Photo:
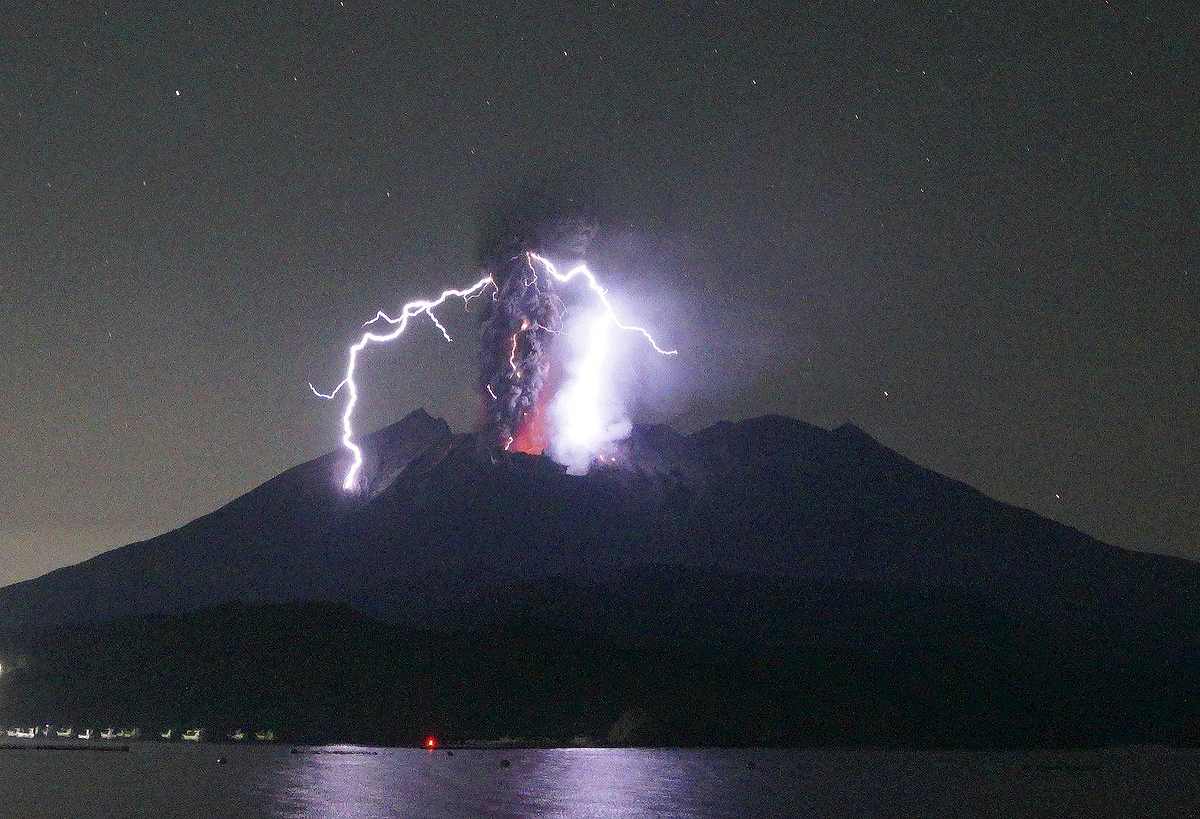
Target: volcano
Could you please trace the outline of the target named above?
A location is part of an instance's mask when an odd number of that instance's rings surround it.
[[[168,533],[0,590],[0,622],[13,626],[99,621],[134,614],[175,613],[226,602],[337,601],[390,621],[432,626],[482,616],[506,588],[577,582],[615,591],[630,572],[653,567],[779,578],[876,582],[899,588],[952,589],[992,603],[1069,611],[1122,609],[1125,630],[1159,617],[1175,622],[1200,608],[1200,567],[1191,562],[1114,548],[1028,511],[994,501],[965,485],[921,468],[849,424],[830,431],[776,415],[717,425],[686,436],[664,426],[637,426],[610,463],[601,463],[585,476],[571,475],[546,458],[510,452],[498,458],[470,434],[454,434],[446,423],[419,410],[363,439],[365,479],[360,493],[347,494],[338,487],[344,453],[332,453],[292,468],[210,514]]]
[[[604,657],[649,651],[637,690],[669,683],[681,703],[699,694],[677,678],[680,656],[707,658],[726,670],[695,681],[711,699],[738,694],[757,704],[753,725],[777,722],[771,737],[956,742],[968,734],[982,742],[1177,740],[1197,721],[1191,694],[1200,678],[1200,566],[1187,561],[1117,548],[920,467],[851,424],[828,430],[777,415],[722,423],[685,436],[665,426],[636,426],[608,460],[579,477],[542,456],[497,452],[470,434],[454,434],[446,423],[419,411],[362,439],[364,475],[359,493],[341,492],[344,453],[332,453],[290,469],[216,511],[173,531],[0,590],[0,621],[15,642],[36,633],[46,646],[79,627],[125,648],[153,622],[195,633],[215,616],[237,641],[227,610],[275,612],[264,617],[284,629],[295,606],[330,606],[340,634],[369,622],[442,646],[486,633],[493,648],[520,634],[516,653],[544,675],[561,664],[541,654],[549,646],[599,645]],[[683,737],[711,742],[704,726],[689,725]],[[608,662],[572,660],[603,677]],[[583,691],[599,682],[588,676],[572,683]],[[580,710],[558,727],[583,721]]]

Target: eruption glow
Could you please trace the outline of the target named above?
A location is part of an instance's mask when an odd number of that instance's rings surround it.
[[[605,405],[605,363],[609,356],[608,326],[641,335],[654,351],[665,356],[677,356],[678,350],[662,348],[645,328],[622,323],[594,275],[582,261],[563,273],[549,260],[533,252],[525,252],[530,275],[521,281],[525,288],[538,286],[538,274],[535,263],[554,281],[564,285],[582,277],[600,309],[583,323],[583,334],[573,334],[569,345],[574,349],[574,360],[568,363],[569,380],[553,401],[551,411],[563,440],[551,440],[551,453],[574,471],[585,471],[597,443],[616,440],[629,432],[628,421]],[[349,349],[344,378],[328,393],[319,392],[310,382],[309,387],[319,398],[332,399],[345,387],[348,395],[341,419],[343,445],[353,456],[352,464],[343,480],[343,489],[354,490],[363,462],[361,449],[354,441],[353,415],[359,397],[355,376],[359,353],[369,345],[391,341],[405,332],[410,319],[425,314],[449,343],[453,339],[432,311],[454,296],[463,299],[465,307],[491,287],[495,301],[501,288],[490,274],[464,289],[446,289],[436,299],[412,301],[404,305],[398,317],[392,318],[380,310],[363,328],[382,321],[392,326],[387,332],[366,331]],[[518,330],[511,335],[508,363],[514,380],[522,380],[522,373],[518,361],[518,340],[522,333],[543,330],[556,335],[558,331],[523,318]],[[485,384],[486,390],[493,401],[500,400],[491,384]],[[512,446],[514,436],[505,436],[504,450]]]
[[[552,401],[551,413],[557,433],[550,442],[551,456],[574,474],[585,473],[594,455],[605,446],[628,435],[631,427],[620,402],[613,400],[608,378],[608,360],[611,355],[610,322],[604,314],[592,314],[583,318],[570,334],[570,343],[579,349],[568,366],[568,379]]]

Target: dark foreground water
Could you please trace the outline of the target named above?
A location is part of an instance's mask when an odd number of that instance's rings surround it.
[[[27,817],[360,817],[464,817],[487,816],[641,817],[880,816],[1200,816],[1200,752],[1147,747],[1087,752],[932,752],[841,749],[775,750],[494,750],[458,751],[380,750],[376,756],[291,754],[290,747],[187,746],[136,743],[129,753],[0,751],[0,815]]]

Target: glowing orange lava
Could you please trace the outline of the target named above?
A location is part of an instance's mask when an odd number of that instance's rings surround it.
[[[543,388],[534,407],[522,417],[520,425],[515,434],[509,450],[534,455],[542,455],[548,444],[548,431],[546,427],[546,411],[549,401],[550,391]]]
[[[510,442],[505,446],[505,450],[540,456],[548,448],[551,431],[547,414],[551,403],[562,381],[562,373],[560,365],[556,362],[552,362],[542,387],[539,392],[534,406],[522,416]],[[522,331],[529,329],[527,323],[523,322]]]

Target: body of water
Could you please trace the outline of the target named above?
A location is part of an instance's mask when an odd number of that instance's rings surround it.
[[[291,746],[247,746],[135,743],[129,753],[0,751],[0,815],[27,817],[339,817],[650,817],[1027,816],[1200,816],[1200,752],[1145,747],[1073,752],[942,752],[847,749],[759,750],[552,749],[523,750],[437,750],[330,748],[343,751],[370,750],[375,754],[291,753]]]

